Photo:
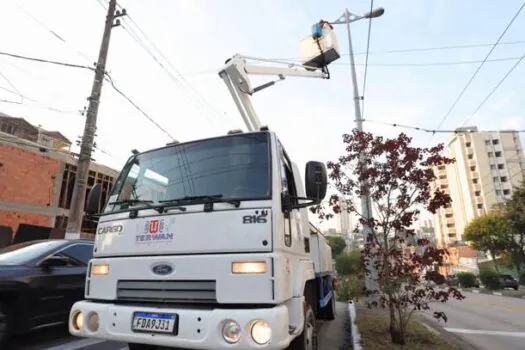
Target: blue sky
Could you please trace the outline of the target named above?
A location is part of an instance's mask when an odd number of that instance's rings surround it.
[[[131,17],[213,109],[213,113],[198,97],[195,103],[183,82],[175,83],[132,38],[123,27],[114,28],[107,67],[118,87],[180,141],[226,133],[229,129],[243,127],[241,119],[217,72],[227,58],[236,53],[265,58],[293,58],[299,56],[299,41],[310,33],[311,24],[321,19],[334,20],[348,7],[354,13],[368,12],[370,1],[267,0],[263,1],[219,0],[121,0]],[[365,118],[435,128],[476,68],[477,64],[438,66],[376,66],[383,64],[412,64],[482,60],[491,47],[369,55]],[[341,152],[341,134],[355,127],[349,69],[346,56],[331,68],[332,77],[329,81],[293,78],[255,95],[254,104],[262,121],[278,132],[289,153],[300,165],[311,159],[325,160],[337,158]],[[375,0],[374,7],[385,6],[385,15],[373,20],[370,51],[376,51],[494,43],[521,4],[521,0],[491,1],[487,0],[437,1],[407,0]],[[0,38],[0,51],[84,64],[94,61],[98,51],[105,13],[97,0],[5,0],[0,3],[0,30],[3,34]],[[91,88],[92,72],[26,62],[0,56],[0,71],[11,83],[0,77],[0,87],[13,90],[12,84],[25,95],[46,105],[69,112],[82,109]],[[97,152],[95,159],[119,169],[133,148],[143,150],[162,145],[170,140],[106,84],[104,88],[99,117],[99,145],[105,153]],[[520,65],[471,121],[481,129],[508,128],[525,128],[523,89],[525,68]],[[460,126],[516,61],[488,62],[443,125],[446,130]],[[48,110],[26,99],[22,105],[0,103],[0,110],[50,129],[58,129],[73,140],[82,133],[84,118],[74,113],[59,113]],[[352,30],[355,52],[365,52],[368,21],[353,23]],[[499,46],[490,58],[519,57],[525,53],[525,43]],[[525,13],[521,13],[501,42],[519,41],[525,31]],[[365,122],[366,130],[392,136],[402,129]],[[345,26],[335,28],[341,52],[348,53]],[[417,144],[426,145],[430,135],[407,130]],[[362,88],[364,55],[357,55],[360,90]],[[67,44],[58,40],[24,11],[64,38]],[[0,99],[18,99],[13,94],[0,89]]]

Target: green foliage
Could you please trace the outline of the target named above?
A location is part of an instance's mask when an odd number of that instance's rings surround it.
[[[337,273],[341,276],[356,275],[362,277],[364,271],[361,258],[361,253],[358,251],[352,251],[343,253],[336,257],[335,261],[336,269]]]
[[[349,300],[358,301],[361,296],[363,296],[365,287],[365,282],[363,277],[354,275],[349,276],[343,276],[340,280],[339,288],[336,291],[337,301],[347,302]]]
[[[522,273],[521,271],[519,278],[519,282],[521,285],[525,285],[525,271],[523,271]]]
[[[461,286],[461,287],[468,288],[474,287],[476,283],[476,277],[473,273],[465,272],[459,272],[458,274],[457,272],[457,277]]]
[[[494,255],[504,250],[505,248],[504,236],[509,230],[507,223],[505,218],[497,213],[489,213],[475,218],[467,224],[464,231],[465,233],[464,240],[472,242],[474,248],[483,251],[489,251]]]
[[[479,274],[481,282],[482,282],[485,287],[492,290],[496,290],[500,288],[500,284],[498,276],[499,274],[495,270],[491,269],[481,269]]]
[[[511,199],[505,203],[504,214],[510,229],[506,237],[506,249],[515,268],[519,274],[521,274],[522,266],[525,262],[525,181],[522,181],[519,187],[514,188]]]
[[[334,236],[326,236],[327,240],[332,250],[332,257],[335,258],[341,254],[342,253],[343,253],[347,246],[345,241],[342,237]]]

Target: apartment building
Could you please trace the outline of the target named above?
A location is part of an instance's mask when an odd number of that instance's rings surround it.
[[[464,228],[472,219],[489,211],[496,205],[504,202],[510,198],[514,186],[518,186],[524,177],[524,167],[523,153],[519,133],[512,130],[503,130],[496,132],[479,132],[477,127],[467,127],[458,129],[449,136],[446,149],[447,156],[456,160],[454,164],[435,168],[437,179],[431,187],[441,189],[451,196],[452,202],[449,207],[440,209],[434,217],[436,243],[441,246],[447,246],[457,241],[462,241]]]

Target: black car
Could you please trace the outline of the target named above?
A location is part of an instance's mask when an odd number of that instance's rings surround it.
[[[33,329],[57,325],[68,321],[69,312],[74,302],[84,299],[84,287],[88,262],[93,257],[93,242],[88,240],[77,240],[53,239],[30,241],[12,245],[0,250],[0,349],[3,349],[10,335],[24,333]]]
[[[502,274],[498,276],[499,283],[501,288],[512,288],[516,290],[518,290],[519,286],[519,281],[512,276],[507,274]]]

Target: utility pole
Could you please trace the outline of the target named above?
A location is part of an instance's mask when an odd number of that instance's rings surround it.
[[[110,0],[101,44],[97,63],[96,63],[94,79],[93,83],[87,111],[85,124],[78,161],[72,198],[65,238],[68,239],[79,239],[80,235],[82,224],[87,181],[96,128],[97,118],[107,59],[111,34],[113,27],[120,25],[120,21],[114,19],[126,15],[126,10],[116,12],[117,0]]]
[[[353,95],[356,127],[359,131],[363,131],[363,121],[360,102],[364,98],[359,95],[356,72],[354,55],[351,34],[350,24],[361,19],[370,19],[380,17],[384,12],[384,8],[378,8],[360,16],[351,13],[348,9],[334,22],[328,22],[331,24],[346,24],[348,37],[350,64],[353,89]],[[361,184],[361,211],[364,219],[368,220],[373,218],[372,206],[370,196],[368,192],[368,184],[364,180]],[[378,290],[377,271],[375,264],[375,259],[370,259],[365,276],[365,281],[366,289],[371,291]],[[364,224],[362,230],[365,242],[365,248],[369,240],[373,234],[372,228],[368,225]],[[359,156],[359,161],[362,166],[366,166],[366,154],[362,153]],[[367,298],[369,304],[377,299],[375,295],[371,295]]]

